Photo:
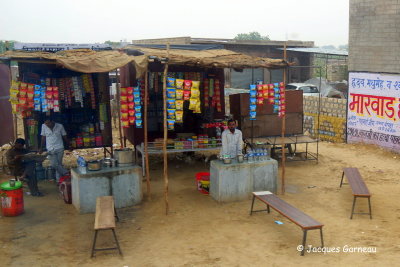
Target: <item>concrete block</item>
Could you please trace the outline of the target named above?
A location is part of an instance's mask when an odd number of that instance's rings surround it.
[[[96,205],[96,198],[100,196],[105,196],[114,195],[116,209],[130,206],[140,203],[142,199],[142,181],[141,168],[138,166],[130,166],[128,167],[119,167],[107,168],[97,171],[86,171],[78,169],[72,169],[71,173],[72,175],[71,187],[72,191],[72,202],[76,209],[81,213],[94,213]]]
[[[210,168],[210,194],[217,202],[229,202],[249,199],[251,196],[251,192],[256,191],[267,191],[276,192],[277,188],[278,165],[277,161],[273,159],[270,159],[265,161],[252,163],[239,163],[235,160],[230,164],[224,164],[222,161],[218,160],[211,161]]]

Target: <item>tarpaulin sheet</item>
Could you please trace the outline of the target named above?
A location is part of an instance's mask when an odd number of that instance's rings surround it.
[[[13,141],[14,137],[13,119],[12,114],[11,105],[9,101],[9,92],[11,75],[9,66],[5,64],[0,64],[0,127],[1,131],[0,138],[0,145],[2,145]]]
[[[85,73],[94,73],[109,72],[130,63],[134,65],[137,70],[137,77],[141,76],[143,71],[147,69],[148,60],[146,56],[130,56],[125,53],[122,53],[118,51],[94,51],[87,49],[78,49],[76,50],[72,50],[60,51],[55,53],[43,52],[35,52],[9,51],[0,55],[0,57],[8,58],[16,61],[24,59],[28,60],[41,59],[55,61],[55,63],[73,71]]]
[[[224,49],[215,49],[195,51],[191,50],[173,49],[169,49],[168,60],[169,64],[183,65],[214,68],[232,68],[236,69],[253,68],[283,68],[291,64],[282,59],[275,59],[255,57]],[[129,54],[129,51],[141,53],[148,56],[154,56],[160,58],[167,58],[167,50],[164,48],[160,49],[137,46],[128,46],[124,48]]]

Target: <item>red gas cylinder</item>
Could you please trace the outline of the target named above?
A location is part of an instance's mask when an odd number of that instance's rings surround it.
[[[0,195],[2,212],[3,216],[17,216],[23,213],[24,212],[24,208],[23,193],[22,184],[20,181],[16,181],[14,187],[10,186],[9,182],[2,183],[0,186],[1,190],[0,191]]]

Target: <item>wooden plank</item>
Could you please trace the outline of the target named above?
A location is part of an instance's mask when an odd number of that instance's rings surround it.
[[[366,197],[370,197],[371,195],[362,177],[357,168],[343,168],[343,170],[348,181],[352,189],[352,190],[354,196]]]
[[[258,195],[253,193],[257,198],[274,209],[275,210],[303,229],[315,229],[320,228],[324,225],[309,216],[281,199],[275,195],[271,193],[264,195]]]
[[[110,229],[115,228],[115,222],[114,205],[114,201],[113,196],[104,196],[100,197],[97,197],[96,202],[96,209],[95,222],[94,229],[97,230],[106,229]]]

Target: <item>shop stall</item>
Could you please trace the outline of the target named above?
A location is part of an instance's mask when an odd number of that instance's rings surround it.
[[[60,51],[55,53],[45,52],[32,52],[10,51],[2,55],[2,59],[18,61],[19,81],[12,81],[10,92],[10,100],[14,113],[20,114],[24,121],[25,139],[30,150],[39,150],[41,126],[46,118],[50,118],[64,126],[70,143],[66,146],[73,149],[103,148],[105,158],[107,152],[112,156],[113,150],[108,72],[128,64],[139,64],[144,57],[132,57],[117,51],[94,51],[86,50],[78,50]],[[100,171],[83,171],[79,169],[72,169],[72,187],[73,203],[80,212],[92,212],[95,201],[95,196],[106,195],[117,195],[117,207],[124,207],[132,205],[140,201],[142,196],[139,175],[139,167],[132,165],[126,166],[112,166]],[[110,187],[104,187],[105,180]]]
[[[144,55],[148,57],[149,61],[145,76],[141,80],[129,79],[137,76],[133,74],[137,69],[121,69],[121,108],[122,122],[125,128],[125,135],[129,141],[135,144],[137,154],[142,154],[142,162],[143,170],[149,185],[148,154],[164,154],[164,165],[165,195],[167,206],[166,210],[168,214],[168,191],[167,154],[177,152],[192,152],[208,150],[219,150],[221,146],[220,136],[226,126],[224,92],[225,85],[224,72],[225,68],[241,69],[246,68],[282,68],[288,65],[285,61],[253,57],[222,49],[211,49],[199,46],[181,46],[172,48],[168,46],[150,47],[140,46],[128,47],[124,50],[130,55]],[[143,109],[135,109],[139,103],[143,103]],[[239,163],[238,168],[245,166],[248,162]],[[267,189],[275,191],[273,187]]]

